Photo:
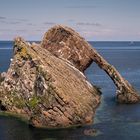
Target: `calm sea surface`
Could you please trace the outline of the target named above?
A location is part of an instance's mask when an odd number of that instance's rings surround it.
[[[101,87],[102,93],[102,100],[100,105],[96,112],[96,116],[94,125],[81,127],[75,129],[53,130],[46,130],[31,128],[24,123],[14,118],[8,117],[0,116],[0,140],[59,140],[117,140],[140,140],[140,104],[130,105],[122,105],[116,104],[115,99],[115,87],[110,79],[105,72],[99,69],[96,64],[92,64],[90,68],[86,72],[87,77],[92,83]],[[116,67],[123,76],[131,83],[132,83],[135,88],[140,91],[140,42],[90,42],[98,51],[101,54],[112,64]],[[0,41],[0,72],[7,71],[10,63],[10,59],[12,56],[12,46],[13,46],[12,42],[8,42]],[[88,129],[92,129],[93,128],[97,130],[97,136],[88,136],[84,135],[84,131]]]

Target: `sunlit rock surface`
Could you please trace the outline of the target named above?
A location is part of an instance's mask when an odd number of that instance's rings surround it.
[[[44,48],[39,45],[35,44],[31,45],[32,44],[26,42],[21,38],[16,38],[14,45],[14,56],[4,80],[1,84],[1,92],[0,96],[2,105],[7,109],[7,111],[21,116],[29,120],[31,124],[37,127],[47,127],[51,128],[56,127],[67,127],[77,125],[91,124],[95,115],[95,111],[100,102],[100,93],[98,89],[90,84],[87,80],[83,73],[76,68],[70,63],[58,58],[52,54]]]

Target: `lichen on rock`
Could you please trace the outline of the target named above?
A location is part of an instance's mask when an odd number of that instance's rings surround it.
[[[42,48],[39,44],[35,44],[31,45],[23,40],[22,38],[16,38],[14,45],[14,54],[13,59],[7,72],[4,80],[1,84],[1,97],[2,105],[6,107],[7,111],[15,114],[16,113],[29,120],[30,124],[31,124],[37,127],[47,127],[51,128],[56,127],[67,127],[71,126],[87,124],[91,124],[95,115],[95,111],[100,102],[100,93],[98,89],[87,82],[86,77],[77,69],[71,64],[63,60],[58,58],[44,48]]]

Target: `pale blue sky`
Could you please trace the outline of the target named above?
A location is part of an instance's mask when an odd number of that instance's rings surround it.
[[[41,40],[44,34],[48,29],[56,24],[61,24],[69,26],[73,28],[88,40],[98,41],[99,40],[140,40],[140,0],[0,0],[0,40],[13,40],[14,37],[19,36],[23,37],[27,40]]]

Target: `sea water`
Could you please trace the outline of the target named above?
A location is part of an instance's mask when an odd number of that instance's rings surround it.
[[[96,85],[100,87],[102,92],[102,98],[101,103],[96,112],[96,116],[94,120],[94,125],[80,127],[80,128],[71,129],[53,130],[49,130],[32,128],[23,122],[20,121],[15,118],[0,116],[0,140],[60,140],[113,140],[136,140],[140,139],[140,104],[126,105],[120,105],[115,102],[115,95],[116,88],[111,80],[104,71],[99,68],[94,62],[86,71],[86,76],[88,77],[89,81]],[[140,42],[89,42],[108,62],[114,65],[124,78],[128,80],[139,92],[140,90]],[[12,58],[13,50],[12,51],[13,42],[7,41],[0,41],[0,72],[7,71],[10,64],[10,58]],[[85,135],[85,130],[89,129],[94,129],[98,132],[96,136],[89,136]]]

